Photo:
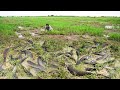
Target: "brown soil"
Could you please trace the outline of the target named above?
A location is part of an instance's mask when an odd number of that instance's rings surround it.
[[[42,35],[45,37],[50,38],[59,39],[66,40],[77,41],[79,37],[79,35]]]
[[[115,33],[113,32],[118,33],[119,33],[119,30],[116,30],[112,29],[110,30],[106,30],[103,32],[108,33]]]

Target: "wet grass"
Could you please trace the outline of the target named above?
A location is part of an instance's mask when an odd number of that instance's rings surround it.
[[[46,41],[45,42],[43,47],[44,49],[45,50],[49,52],[62,50],[65,45],[64,41],[62,40],[50,39]]]

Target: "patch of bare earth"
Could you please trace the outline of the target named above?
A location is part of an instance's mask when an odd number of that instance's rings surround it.
[[[48,38],[59,39],[65,40],[76,41],[79,39],[79,35],[42,35]]]
[[[111,29],[103,31],[106,33],[115,33],[113,32],[119,33],[120,31],[118,30]]]

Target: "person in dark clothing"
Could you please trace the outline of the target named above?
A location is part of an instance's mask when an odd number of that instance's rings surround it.
[[[49,30],[53,30],[53,28],[48,24],[46,24],[45,29],[46,30],[51,31]]]

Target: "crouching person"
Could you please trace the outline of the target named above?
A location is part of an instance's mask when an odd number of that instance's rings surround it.
[[[53,29],[48,23],[47,25],[46,23],[45,30],[49,31],[53,30]]]

